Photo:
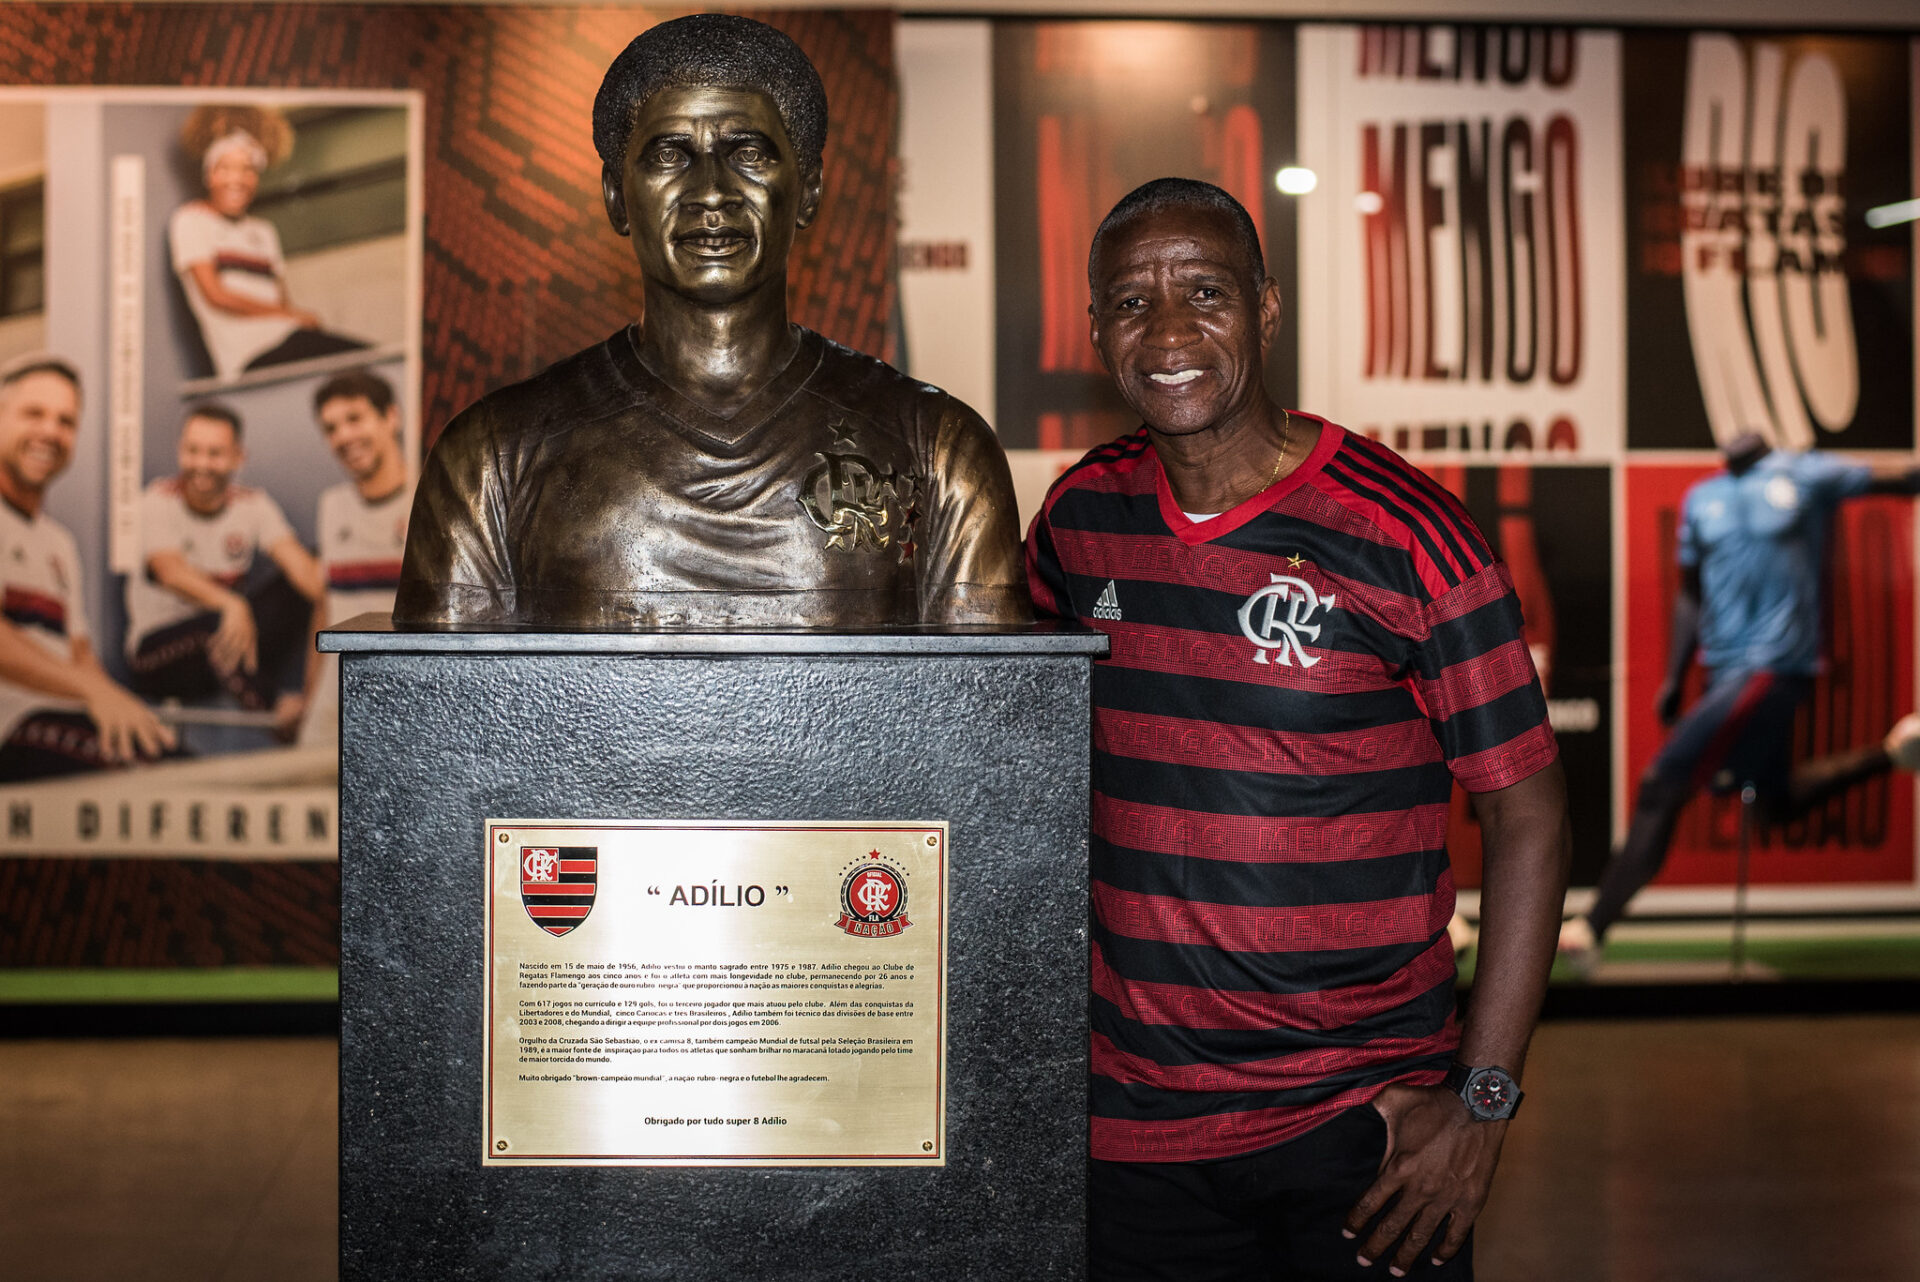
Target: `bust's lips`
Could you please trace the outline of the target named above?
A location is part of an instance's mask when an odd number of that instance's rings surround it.
[[[745,232],[728,227],[708,228],[704,227],[678,234],[674,239],[677,246],[695,255],[705,257],[727,257],[743,251],[751,244],[751,239]]]

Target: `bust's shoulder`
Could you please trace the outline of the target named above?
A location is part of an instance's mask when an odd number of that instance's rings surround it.
[[[883,360],[820,336],[822,355],[811,385],[817,393],[878,421],[890,421],[904,426],[915,423],[936,425],[944,421],[983,421],[971,407],[937,386],[912,378]]]
[[[632,391],[615,358],[614,344],[628,342],[624,330],[609,339],[564,358],[531,377],[490,391],[449,421],[434,449],[485,449],[509,451],[532,446],[556,434],[619,411],[632,403]]]

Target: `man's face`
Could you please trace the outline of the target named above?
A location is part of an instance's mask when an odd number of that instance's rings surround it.
[[[239,218],[249,209],[259,184],[259,174],[239,148],[232,148],[219,157],[207,171],[206,180],[209,202],[216,211],[227,218]]]
[[[1140,216],[1107,236],[1096,260],[1095,294],[1090,308],[1092,341],[1125,401],[1152,429],[1167,435],[1186,435],[1206,430],[1260,406],[1264,397],[1264,359],[1280,323],[1280,292],[1271,278],[1257,285],[1228,215],[1212,209],[1176,207]]]
[[[178,475],[184,497],[189,507],[201,513],[215,513],[224,506],[231,481],[245,456],[231,426],[219,419],[197,416],[189,419],[182,429],[178,447]]]
[[[333,397],[320,407],[318,415],[327,444],[352,480],[363,481],[376,475],[400,452],[398,406],[389,406],[385,412],[377,410],[365,396]]]
[[[69,464],[78,429],[79,395],[73,384],[59,373],[44,371],[29,374],[0,389],[0,469],[4,470],[10,488],[24,495],[36,495]]]
[[[602,178],[609,216],[617,230],[630,235],[645,279],[698,302],[725,303],[741,299],[773,281],[783,290],[787,258],[795,232],[810,222],[819,202],[819,174],[805,174],[776,107],[770,96],[754,90],[715,85],[661,88],[646,103],[636,118],[621,172],[608,168]]]

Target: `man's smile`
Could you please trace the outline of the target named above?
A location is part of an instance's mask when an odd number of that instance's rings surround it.
[[[1185,385],[1203,376],[1207,371],[1203,368],[1189,368],[1171,372],[1151,372],[1148,376],[1150,380],[1160,385],[1172,387]]]

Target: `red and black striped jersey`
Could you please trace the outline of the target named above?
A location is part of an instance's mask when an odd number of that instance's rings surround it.
[[[1557,755],[1510,576],[1455,497],[1386,448],[1312,416],[1295,415],[1320,436],[1297,470],[1233,510],[1196,524],[1180,511],[1145,429],[1092,451],[1053,485],[1027,539],[1028,567],[1035,609],[1106,631],[1113,653],[1093,673],[1093,1156],[1116,1161],[1202,1160],[1245,1154],[1288,1140],[1397,1081],[1439,1082],[1458,1041],[1448,924],[1455,902],[1444,839],[1452,780],[1475,792],[1505,788],[1549,764]]]

